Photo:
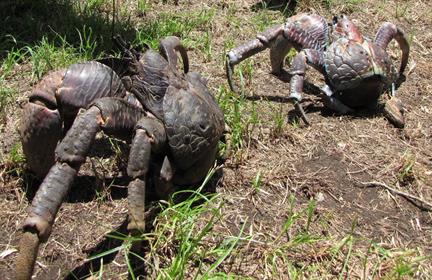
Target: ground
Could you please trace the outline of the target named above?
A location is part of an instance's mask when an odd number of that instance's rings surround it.
[[[124,29],[140,38],[153,31],[163,36],[172,29],[167,22],[181,26],[178,33],[188,46],[192,70],[203,74],[225,113],[225,120],[232,130],[228,136],[230,147],[220,161],[213,179],[215,188],[208,201],[192,208],[185,204],[171,205],[157,217],[153,229],[145,238],[149,244],[145,259],[149,278],[177,278],[321,279],[432,279],[432,213],[432,82],[430,78],[432,50],[432,4],[427,0],[386,1],[373,0],[329,1],[310,0],[293,2],[281,8],[275,7],[278,1],[263,3],[253,0],[225,1],[148,1],[117,1],[118,19],[127,18]],[[343,13],[354,19],[364,34],[372,38],[382,22],[391,21],[404,30],[411,43],[410,57],[405,80],[396,91],[404,105],[406,125],[404,129],[394,128],[384,117],[379,108],[370,108],[351,115],[335,115],[323,108],[321,101],[308,93],[324,82],[321,76],[312,69],[308,69],[304,106],[312,125],[307,126],[293,117],[293,105],[286,100],[290,86],[270,74],[268,51],[245,61],[237,68],[242,70],[244,88],[242,96],[238,96],[228,90],[224,69],[224,57],[228,50],[255,37],[256,33],[276,23],[282,23],[287,15],[304,11],[318,13],[328,19]],[[122,239],[110,237],[115,233],[124,232],[127,211],[125,183],[117,166],[124,161],[120,152],[125,144],[116,141],[113,149],[108,145],[96,147],[92,156],[83,167],[71,193],[61,208],[49,241],[41,246],[33,279],[74,279],[91,275],[105,279],[127,279],[129,261],[125,257]],[[39,182],[26,170],[20,149],[17,128],[22,107],[31,88],[38,79],[34,56],[14,62],[2,79],[3,87],[13,92],[2,104],[0,127],[0,279],[11,279],[21,233],[20,226],[26,215],[25,211]],[[112,12],[111,1],[89,1],[102,15]],[[4,42],[2,49],[3,71],[13,48]],[[401,59],[396,43],[391,44],[389,51],[396,66]],[[175,272],[173,268],[181,253],[184,258],[181,272]],[[183,251],[183,244],[193,244],[194,251]],[[40,46],[41,37],[28,44]],[[189,218],[179,217],[172,213],[187,213]],[[24,3],[20,9],[13,12],[26,13]],[[407,199],[404,194],[415,196],[420,200]],[[194,234],[193,238],[185,237],[187,230]],[[99,254],[106,265],[101,268]],[[240,83],[238,72],[235,80]]]

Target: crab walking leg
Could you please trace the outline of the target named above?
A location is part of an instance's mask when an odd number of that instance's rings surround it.
[[[321,90],[323,102],[325,107],[340,113],[342,114],[346,114],[354,111],[353,109],[349,107],[344,104],[338,99],[333,96],[333,92],[330,87],[326,84],[319,90]]]
[[[238,64],[242,61],[270,47],[271,42],[275,39],[280,37],[283,38],[284,25],[277,25],[265,31],[257,36],[257,39],[252,40],[228,52],[227,56],[226,67],[226,72],[229,85],[231,90],[235,92],[237,91],[237,89],[233,82],[232,78],[234,70],[234,66]],[[278,44],[282,44],[281,43],[278,38]],[[274,63],[272,61],[272,68]]]
[[[68,133],[56,150],[66,152],[66,156],[59,156],[42,183],[35,197],[29,210],[29,216],[23,224],[24,236],[20,244],[20,254],[16,262],[16,279],[30,279],[37,255],[37,249],[40,242],[44,242],[48,239],[57,212],[65,196],[69,190],[77,171],[79,165],[83,162],[84,156],[90,146],[91,142],[99,128],[96,117],[99,112],[97,108],[92,108],[78,118],[73,127]],[[36,239],[36,235],[39,242],[34,242]]]
[[[30,216],[25,220],[23,227],[24,235],[21,245],[20,252],[16,264],[16,279],[30,279],[37,254],[37,249],[40,242],[46,242],[50,235],[55,218],[61,204],[69,190],[78,171],[80,166],[84,162],[89,149],[95,137],[96,133],[102,129],[109,133],[131,133],[136,123],[145,113],[138,108],[132,107],[124,100],[113,98],[102,98],[94,103],[87,111],[77,117],[71,128],[67,133],[65,137],[56,148],[56,162],[51,168],[38,190],[28,211]],[[34,242],[37,238],[38,242]]]
[[[151,156],[160,152],[166,142],[166,136],[163,124],[158,119],[145,117],[140,120],[136,126],[135,135],[132,141],[127,170],[128,176],[132,179],[128,186],[128,199],[129,215],[128,230],[132,236],[138,236],[145,231],[146,219],[146,212],[145,205],[147,177]],[[130,258],[133,267],[139,271],[142,266],[142,260],[138,257],[141,252],[143,242],[139,238],[132,243]]]
[[[137,124],[134,138],[131,145],[131,149],[127,169],[128,176],[132,179],[128,187],[129,221],[128,230],[133,234],[145,231],[145,192],[147,177],[151,155],[159,153],[163,149],[166,142],[166,136],[163,124],[158,119],[146,117],[140,120]]]
[[[123,97],[126,92],[119,77],[108,66],[95,62],[85,62],[87,63],[73,64],[67,69],[55,71],[48,74],[40,81],[32,92],[29,97],[29,103],[25,106],[22,119],[21,119],[19,131],[24,153],[27,159],[28,165],[31,170],[35,172],[38,177],[44,178],[55,161],[54,152],[58,141],[63,137],[65,132],[70,128],[77,113],[80,108],[86,108],[95,100],[107,96],[114,96]]]
[[[172,65],[175,68],[177,68],[177,59],[178,59],[177,55],[175,51],[179,52],[182,58],[183,65],[183,69],[184,73],[188,73],[189,71],[189,61],[186,49],[184,47],[181,43],[179,38],[175,36],[169,36],[160,40],[159,46],[159,50],[161,54],[168,62],[168,64]]]
[[[299,52],[294,58],[291,65],[290,73],[292,76],[290,82],[290,98],[293,102],[295,107],[300,113],[302,118],[306,125],[310,124],[308,120],[300,103],[301,102],[304,82],[304,78],[306,69],[306,64],[309,64],[322,73],[324,65],[322,52],[315,50],[311,49],[307,49]]]
[[[379,46],[385,50],[392,39],[395,39],[398,43],[402,51],[402,55],[401,64],[399,72],[399,75],[402,75],[407,65],[408,61],[410,47],[407,39],[403,31],[394,24],[389,22],[385,22],[380,28],[377,33],[375,37],[375,44]]]

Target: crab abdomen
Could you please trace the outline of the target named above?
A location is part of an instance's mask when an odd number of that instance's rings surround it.
[[[202,179],[206,174],[213,163],[218,142],[224,129],[224,124],[223,115],[214,98],[205,86],[199,86],[195,83],[189,83],[188,89],[170,86],[167,91],[164,100],[164,118],[171,157],[175,164],[176,168],[185,171],[193,167],[192,174],[183,174],[189,178],[182,178],[182,181],[194,183],[195,179]],[[211,162],[207,161],[211,158]]]
[[[324,60],[327,81],[330,85],[338,98],[346,105],[352,107],[360,107],[376,101],[391,79],[391,66],[387,54],[378,47],[367,41],[362,43],[342,38],[333,43],[327,50]]]

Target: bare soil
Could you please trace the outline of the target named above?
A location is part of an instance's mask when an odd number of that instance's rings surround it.
[[[251,108],[253,101],[261,122],[246,134],[244,150],[228,157],[223,166],[223,180],[216,190],[224,201],[224,219],[214,230],[235,236],[246,221],[246,230],[258,241],[265,242],[278,236],[289,213],[288,200],[291,195],[296,198],[296,209],[305,208],[311,198],[317,200],[312,231],[336,240],[354,231],[354,235],[364,240],[365,247],[371,239],[385,248],[414,248],[424,255],[432,254],[432,214],[399,195],[380,187],[363,188],[361,182],[379,181],[398,190],[418,197],[432,203],[432,63],[432,6],[429,0],[388,1],[368,0],[352,6],[343,3],[327,8],[316,1],[301,1],[293,8],[294,12],[309,11],[321,14],[330,20],[333,14],[346,13],[357,22],[364,34],[372,38],[383,22],[390,21],[401,27],[411,40],[410,58],[405,80],[397,90],[397,95],[404,103],[406,124],[404,129],[396,129],[384,117],[379,109],[370,109],[351,115],[334,115],[323,108],[319,100],[305,92],[305,107],[312,126],[292,125],[286,119],[280,132],[275,130],[274,112],[280,110],[287,116],[294,108],[285,98],[290,86],[271,75],[267,52],[254,56],[253,76],[246,85],[246,104]],[[104,172],[101,162],[96,163],[99,174],[94,173],[90,160],[83,169],[71,195],[61,208],[49,242],[41,247],[34,279],[64,279],[69,272],[83,268],[90,253],[101,247],[110,248],[117,241],[107,238],[107,234],[116,229],[123,231],[127,212],[125,183],[120,179],[107,189],[117,171]],[[31,87],[28,77],[21,79],[17,71],[17,81],[12,80],[20,90],[18,100],[9,106],[4,124],[0,125],[0,154],[4,163],[0,172],[0,253],[12,249],[10,254],[0,257],[0,274],[2,279],[10,279],[20,234],[20,229],[31,194],[37,184],[31,176],[11,170],[7,158],[13,144],[19,141],[16,130],[22,104]],[[208,79],[210,88],[216,94],[221,85],[227,85],[223,65],[224,42],[231,39],[238,45],[254,37],[257,32],[251,20],[252,16],[261,11],[253,8],[258,2],[254,0],[233,1],[228,0],[215,3],[211,1],[179,1],[179,7],[170,1],[164,4],[152,0],[153,9],[150,14],[179,9],[190,11],[212,6],[216,12],[212,28],[212,60],[208,60],[196,50],[190,50],[192,70],[200,72]],[[242,248],[243,257],[236,259],[234,255],[222,267],[223,271],[259,279],[269,278],[260,260],[265,250],[256,242]],[[300,264],[318,262],[320,254],[330,244],[322,244],[322,248],[310,248],[291,256]],[[114,280],[127,270],[123,256],[116,256],[110,267]],[[324,80],[311,68],[307,74],[309,83],[320,86]],[[252,183],[259,171],[263,175],[259,193],[253,189]],[[233,27],[227,16],[231,8],[242,26]],[[395,44],[390,51],[397,65],[400,54]],[[337,272],[329,270],[321,277],[329,279],[336,277]],[[400,177],[410,160],[414,162],[407,175]],[[361,278],[361,271],[353,267],[353,278]],[[274,10],[272,16],[283,19],[282,11]]]

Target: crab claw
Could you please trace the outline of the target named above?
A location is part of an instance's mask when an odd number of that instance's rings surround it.
[[[60,116],[57,110],[53,110],[45,107],[39,104],[29,103],[24,109],[23,116],[20,127],[20,132],[24,153],[27,159],[27,162],[30,168],[38,177],[43,178],[54,163],[54,150],[61,135],[61,125]]]
[[[55,97],[55,93],[64,75],[64,70],[51,72],[40,81],[30,96],[30,102],[24,107],[23,114],[19,127],[19,132],[22,143],[24,153],[27,159],[28,166],[38,177],[43,178],[47,173],[49,169],[54,163],[54,150],[58,141],[61,137],[62,129],[62,124],[59,111],[57,107],[57,102]]]
[[[384,114],[389,121],[390,122],[396,127],[399,128],[403,128],[405,124],[404,119],[402,102],[398,98],[393,96],[392,98],[385,103],[384,110]]]

